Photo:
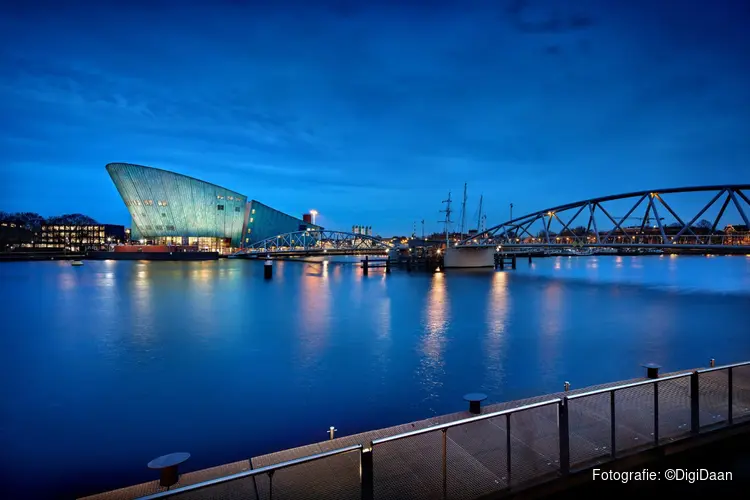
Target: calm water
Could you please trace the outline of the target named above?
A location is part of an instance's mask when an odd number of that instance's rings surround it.
[[[1,498],[71,497],[155,478],[144,464],[167,451],[190,451],[187,471],[326,439],[331,424],[348,434],[464,409],[463,393],[482,390],[495,402],[560,390],[567,379],[576,387],[641,375],[640,363],[655,360],[671,371],[705,365],[712,356],[721,364],[750,359],[750,257],[609,257],[537,259],[531,267],[523,259],[515,272],[454,272],[432,275],[397,271],[386,277],[374,269],[367,278],[352,264],[277,263],[273,282],[263,281],[261,263],[233,260],[193,263],[92,261],[77,269],[64,262],[0,264],[0,367],[2,371],[0,433]]]

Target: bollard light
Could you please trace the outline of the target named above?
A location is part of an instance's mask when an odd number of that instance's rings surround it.
[[[570,382],[566,381],[564,383],[564,391],[567,392],[570,390]]]
[[[709,364],[711,368],[715,367],[715,359],[713,358],[711,358]]]
[[[337,431],[334,426],[330,426],[329,431],[329,436],[330,440],[333,440],[335,436],[335,431]]]

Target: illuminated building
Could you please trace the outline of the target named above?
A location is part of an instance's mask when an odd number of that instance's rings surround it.
[[[159,245],[172,245],[196,247],[200,250],[228,253],[240,247],[283,233],[319,227],[313,224],[286,214],[254,200],[248,201],[247,196],[220,186],[180,174],[156,168],[124,163],[109,163],[106,168],[132,217],[131,238]]]

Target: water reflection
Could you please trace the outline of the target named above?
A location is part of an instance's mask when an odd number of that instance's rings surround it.
[[[444,273],[434,273],[427,299],[424,322],[425,332],[421,340],[422,355],[418,376],[427,393],[427,399],[437,399],[439,395],[439,389],[443,386],[442,378],[444,374],[444,364],[443,353],[446,342],[446,336],[449,323],[448,300]]]
[[[558,346],[559,334],[563,329],[567,320],[563,305],[563,285],[558,281],[551,281],[546,283],[542,297],[542,304],[540,316],[540,323],[541,335],[539,340],[541,353],[540,366],[545,368],[545,376],[555,372],[555,362],[558,357]]]
[[[150,344],[154,339],[154,323],[151,290],[152,282],[149,276],[148,268],[149,262],[138,262],[138,267],[131,281],[131,288],[132,306],[133,314],[131,315],[133,339],[137,344]]]
[[[489,383],[498,388],[502,383],[504,374],[502,363],[505,356],[504,347],[509,326],[508,319],[510,305],[507,278],[507,272],[495,272],[492,281],[488,296],[486,327],[487,325],[487,333],[484,339],[484,346],[486,361],[486,376]]]
[[[76,286],[77,282],[76,280],[76,276],[69,272],[65,273],[61,273],[58,277],[58,284],[59,288],[63,291],[68,291],[72,289]]]
[[[330,281],[328,277],[328,264],[321,264],[307,266],[313,272],[305,272],[301,279],[299,300],[301,313],[294,314],[299,323],[298,328],[300,339],[301,358],[305,364],[315,362],[321,355],[327,339],[330,328],[331,312],[331,298]]]

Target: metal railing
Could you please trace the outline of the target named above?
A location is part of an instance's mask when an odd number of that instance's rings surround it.
[[[355,445],[153,494],[140,500],[165,498],[246,478],[268,475],[268,499],[273,499],[273,475],[275,471],[359,450],[359,478],[330,477],[330,483],[358,483],[352,496],[366,500],[387,498],[397,492],[408,491],[410,497],[419,487],[426,498],[471,498],[516,487],[551,476],[558,477],[617,457],[622,453],[633,453],[692,436],[721,424],[732,425],[739,418],[750,417],[750,361],[681,373],[557,397],[531,404],[488,413],[374,440],[365,445]],[[738,369],[748,370],[743,377],[746,385],[736,386],[734,376]],[[321,475],[331,475],[332,467],[320,471]],[[545,459],[533,465],[527,464],[540,456]],[[304,490],[295,492],[294,499],[308,493]],[[405,467],[413,467],[412,474],[402,474]],[[439,444],[432,436],[436,433],[441,433]],[[451,475],[450,463],[455,464],[456,470]]]
[[[218,478],[170,490],[160,492],[140,498],[139,500],[153,500],[170,497],[207,488],[213,486],[224,484],[242,479],[266,474],[269,481],[269,498],[273,499],[273,476],[276,471],[287,468],[355,451],[362,449],[362,445],[358,444],[313,455],[287,461]]]
[[[504,417],[506,439],[505,446],[506,482],[510,483],[512,467],[511,415],[561,403],[561,398],[553,399],[509,409],[480,415],[469,418],[437,425],[393,436],[373,440],[369,448],[364,448],[362,453],[372,453],[376,446],[405,439],[440,431],[442,432],[442,492],[443,498],[447,498],[448,490],[448,472],[447,468],[448,458],[448,430],[454,428],[499,417]],[[374,493],[372,490],[363,494],[363,498],[373,499]],[[373,470],[363,469],[363,475],[373,474]],[[375,460],[366,460],[362,463],[372,464]]]

